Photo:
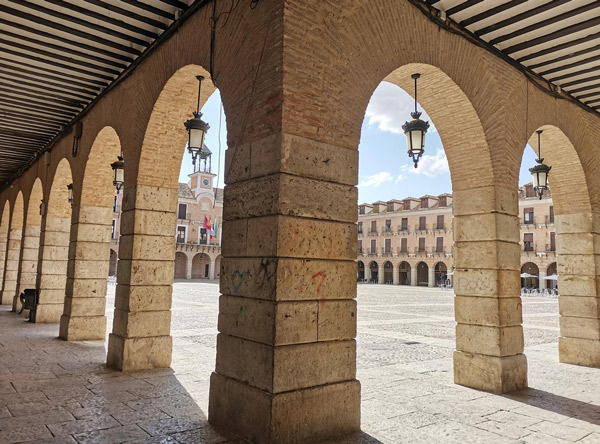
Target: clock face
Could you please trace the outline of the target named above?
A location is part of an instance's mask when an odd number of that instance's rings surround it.
[[[202,182],[204,186],[208,186],[209,184],[209,180],[206,178],[204,178]]]

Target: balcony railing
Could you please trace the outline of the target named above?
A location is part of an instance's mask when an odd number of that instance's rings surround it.
[[[368,232],[369,235],[378,235],[379,233],[377,229],[370,229]]]
[[[392,234],[393,232],[391,225],[389,226],[385,226],[382,231],[383,234]]]
[[[415,225],[415,231],[427,231],[428,227],[428,225],[426,224],[423,225],[419,224],[417,225]]]

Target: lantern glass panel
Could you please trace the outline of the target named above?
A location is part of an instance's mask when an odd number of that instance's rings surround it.
[[[413,150],[420,150],[422,147],[422,130],[413,130],[406,133],[407,139],[407,148],[409,152]]]
[[[120,183],[124,182],[124,169],[120,168],[115,168],[114,172],[115,176],[115,182],[120,182]]]
[[[190,132],[189,139],[189,147],[192,149],[196,149],[201,150],[201,149],[204,144],[205,131],[198,129],[190,129],[189,132]]]

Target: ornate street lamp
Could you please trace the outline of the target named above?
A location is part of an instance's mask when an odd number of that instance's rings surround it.
[[[192,161],[194,166],[196,165],[196,161],[199,153],[201,153],[204,145],[205,135],[209,128],[209,125],[201,119],[202,115],[200,111],[200,96],[202,80],[204,80],[204,76],[196,76],[199,82],[198,98],[197,105],[197,110],[193,112],[194,118],[187,120],[184,124],[189,136],[188,143],[188,150],[192,157]]]
[[[72,183],[67,185],[68,195],[68,201],[72,206],[73,200],[73,185]]]
[[[529,170],[532,175],[533,181],[533,186],[540,200],[543,198],[544,191],[548,190],[548,176],[550,171],[552,167],[548,166],[543,163],[544,160],[541,156],[541,134],[544,130],[537,130],[536,132],[538,135],[538,157],[536,160],[537,164]]]
[[[116,187],[117,194],[119,194],[124,182],[124,162],[123,158],[120,154],[117,161],[111,164],[111,167],[113,171],[114,175],[113,185]]]
[[[413,120],[407,122],[402,126],[407,138],[407,144],[408,156],[412,158],[414,163],[414,167],[417,168],[418,161],[424,152],[425,135],[429,127],[429,122],[424,121],[419,118],[422,113],[417,111],[417,79],[420,78],[420,74],[416,73],[411,76],[415,82],[415,92],[414,96],[415,100],[415,111],[410,113]]]

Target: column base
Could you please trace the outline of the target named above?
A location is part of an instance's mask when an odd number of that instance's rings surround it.
[[[111,333],[109,337],[108,347],[107,366],[124,371],[139,370],[170,367],[172,356],[172,336],[166,336],[129,338],[124,338],[118,335]]]
[[[5,305],[12,304],[14,296],[14,292],[10,292],[7,290],[5,290],[0,292],[0,305]]]
[[[600,340],[564,337],[560,336],[559,339],[559,360],[561,363],[565,363],[583,366],[596,367],[600,367]]]
[[[272,394],[235,380],[214,373],[211,375],[209,401],[209,422],[225,433],[234,434],[255,444],[302,443],[320,441],[360,431],[360,383],[355,380],[276,394]]]
[[[92,316],[80,317],[61,315],[60,324],[59,338],[69,341],[100,340],[104,340],[106,335],[106,326],[107,320],[106,316]]]
[[[17,313],[20,308],[19,295],[15,295],[13,298],[11,311]]]
[[[35,319],[35,323],[59,323],[63,312],[63,304],[38,304],[36,308]]]
[[[527,360],[525,355],[521,354],[505,357],[500,357],[456,351],[454,353],[454,382],[457,384],[481,390],[497,393],[506,393],[527,388],[528,386],[527,375]]]

